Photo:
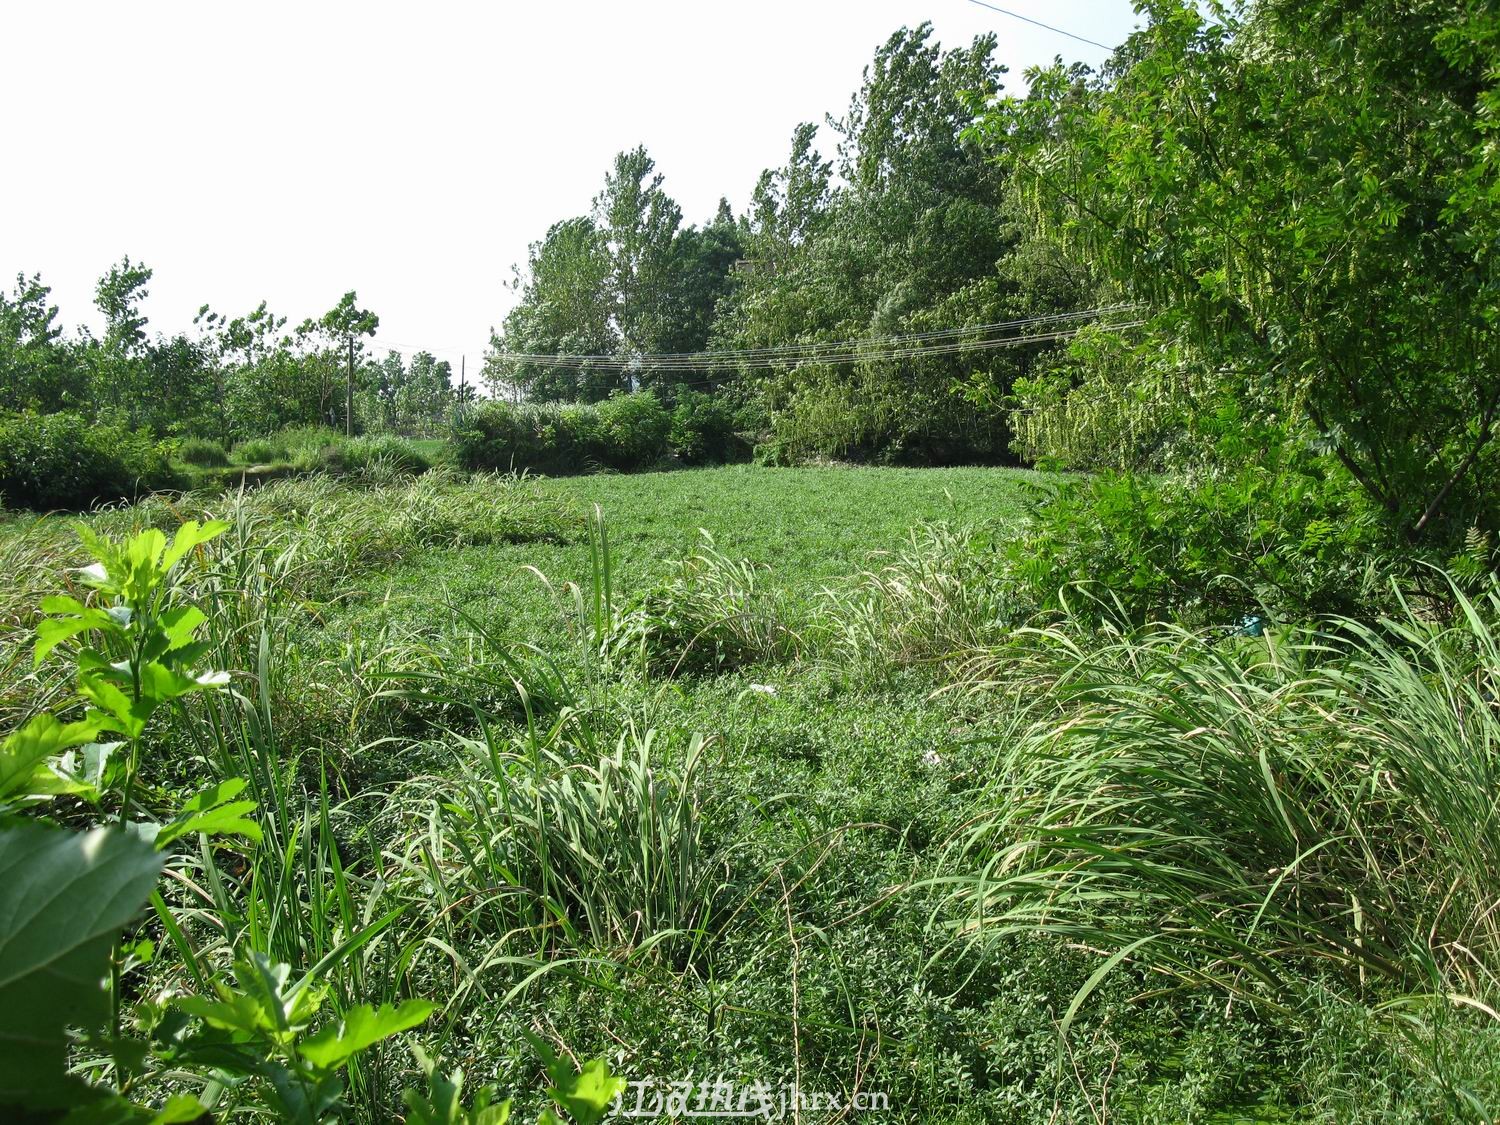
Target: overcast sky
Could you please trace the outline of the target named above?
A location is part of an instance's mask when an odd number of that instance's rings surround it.
[[[350,287],[381,317],[380,340],[475,363],[510,303],[509,270],[552,222],[586,211],[615,152],[645,143],[690,223],[706,221],[723,194],[741,211],[760,169],[783,162],[795,124],[843,110],[876,46],[898,27],[930,20],[941,43],[955,46],[993,29],[1017,90],[1023,69],[1059,55],[1097,65],[1107,52],[961,0],[746,0],[742,3],[580,0],[576,3],[412,2],[109,0],[0,1],[0,104],[5,105],[5,167],[0,176],[0,279],[7,291],[16,272],[41,272],[67,325],[94,323],[92,284],[125,253],[156,270],[146,309],[157,331],[184,330],[201,304],[239,315],[264,299],[294,322],[327,310]],[[997,0],[1001,6],[1109,45],[1120,42],[1137,22],[1128,0]]]

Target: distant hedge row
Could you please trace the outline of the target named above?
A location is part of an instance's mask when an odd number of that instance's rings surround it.
[[[748,454],[748,447],[736,434],[731,407],[710,395],[693,393],[681,395],[671,411],[650,391],[617,396],[595,404],[511,404],[491,401],[474,409],[454,433],[454,452],[460,466],[473,470],[526,470],[557,475],[604,470],[628,471],[654,468],[671,458],[690,464],[710,464],[741,460]]]
[[[154,490],[181,487],[183,483],[171,462],[171,445],[156,441],[147,431],[88,421],[75,413],[22,413],[0,413],[0,502],[9,507],[42,510],[64,509],[83,510],[99,502],[131,498]]]

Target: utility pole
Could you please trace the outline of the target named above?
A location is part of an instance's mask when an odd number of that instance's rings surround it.
[[[466,360],[466,354],[461,356],[461,371],[460,388],[456,412],[457,417],[462,418],[464,414],[465,410]]]
[[[346,406],[346,436],[352,438],[353,434],[354,388],[354,341],[351,334],[348,339]]]

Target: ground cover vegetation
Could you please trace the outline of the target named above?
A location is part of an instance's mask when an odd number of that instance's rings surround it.
[[[485,368],[493,397],[467,403],[432,356],[366,356],[377,321],[353,296],[293,332],[263,308],[235,321],[204,311],[196,338],[149,339],[138,305],[150,271],[126,259],[99,284],[104,335],[65,338],[35,277],[0,302],[0,613],[0,1114],[22,1120],[599,1121],[627,1081],[832,1092],[843,1104],[789,1111],[804,1121],[855,1119],[854,1095],[879,1095],[895,1119],[942,1121],[1493,1121],[1500,1110],[1500,753],[1494,327],[1500,17],[1481,2],[1275,0],[1229,7],[1151,0],[1140,30],[1099,74],[1058,63],[1006,97],[992,38],[944,51],[921,26],[879,47],[824,159],[802,125],[786,165],[761,177],[746,213],[687,226],[644,149],[620,155],[589,215],[558,223],[533,249]],[[1063,325],[991,348],[997,325]]]

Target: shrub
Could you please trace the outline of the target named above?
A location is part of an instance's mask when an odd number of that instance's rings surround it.
[[[578,473],[604,468],[622,470],[651,468],[667,454],[671,416],[651,393],[622,395],[597,405],[553,405],[488,402],[471,411],[454,431],[453,444],[458,464],[469,470],[530,471],[549,473]]]
[[[798,460],[784,441],[774,438],[768,441],[757,443],[753,448],[752,456],[755,464],[764,467],[790,467],[796,464]]]
[[[598,404],[597,409],[605,462],[611,467],[622,470],[650,468],[667,454],[671,417],[653,393],[619,395]]]
[[[671,451],[687,464],[720,464],[743,459],[748,447],[736,432],[736,415],[731,406],[720,396],[684,390],[679,393],[671,418],[669,438]]]
[[[73,413],[40,414],[28,413],[0,415],[0,498],[7,506],[37,509],[86,509],[99,502],[134,497],[154,490],[179,486],[183,483],[171,466],[169,445],[156,442],[147,431],[91,422]]]
[[[223,467],[229,464],[228,454],[221,443],[215,440],[191,437],[180,441],[177,450],[177,456],[184,463],[200,467]]]
[[[1391,554],[1383,526],[1357,487],[1342,474],[1248,466],[1231,472],[1211,470],[1162,478],[1112,473],[1066,484],[1035,511],[1031,531],[1011,546],[1011,570],[1037,607],[1088,613],[1091,605],[1140,623],[1176,615],[1190,622],[1233,623],[1245,614],[1269,611],[1278,619],[1302,619],[1331,612],[1366,617],[1387,586]]]

